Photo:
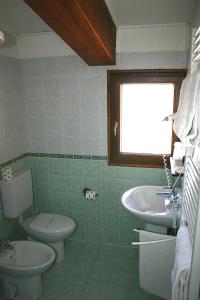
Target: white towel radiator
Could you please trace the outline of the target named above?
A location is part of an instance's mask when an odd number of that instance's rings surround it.
[[[194,148],[189,146],[186,150],[185,173],[184,177],[183,196],[182,215],[182,219],[188,226],[193,250],[192,259],[189,290],[188,300],[200,300],[200,148],[198,147]],[[198,28],[194,28],[192,32],[191,56],[190,65],[190,72],[192,73],[200,69],[200,25]]]
[[[182,218],[182,222],[186,223],[188,227],[190,235],[193,250],[192,259],[190,278],[189,291],[188,300],[199,300],[200,280],[200,167],[200,149],[191,147],[187,149],[186,153],[185,170],[184,182],[183,191]]]

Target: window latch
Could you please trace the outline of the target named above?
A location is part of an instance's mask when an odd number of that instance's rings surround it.
[[[119,127],[119,123],[117,121],[115,122],[114,123],[114,136],[117,136],[117,128]]]

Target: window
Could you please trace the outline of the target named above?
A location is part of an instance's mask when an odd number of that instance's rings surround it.
[[[172,122],[164,122],[163,119],[177,110],[180,89],[182,81],[186,74],[186,70],[127,70],[123,71],[119,70],[108,71],[108,161],[110,165],[126,165],[144,167],[163,167],[162,159],[163,155],[171,155],[172,150],[172,146],[175,141],[175,136],[172,130]]]

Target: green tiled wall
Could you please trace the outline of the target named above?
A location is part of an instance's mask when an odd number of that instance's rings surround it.
[[[137,240],[137,234],[132,231],[133,228],[143,227],[143,224],[126,211],[122,206],[120,201],[122,193],[128,189],[140,185],[166,185],[166,178],[163,170],[157,169],[118,167],[108,166],[105,160],[80,159],[56,157],[40,157],[28,155],[13,164],[14,169],[26,168],[30,168],[32,172],[34,196],[34,203],[40,212],[50,212],[59,213],[70,216],[76,220],[78,227],[72,239],[106,244],[121,245],[131,245],[131,241]],[[86,200],[83,194],[83,189],[86,187],[96,191],[98,195],[95,201]],[[15,229],[11,227],[8,233]]]

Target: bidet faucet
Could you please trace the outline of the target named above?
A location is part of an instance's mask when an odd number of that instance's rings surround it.
[[[0,253],[2,253],[7,250],[10,249],[10,250],[14,248],[10,241],[8,240],[0,240]]]

